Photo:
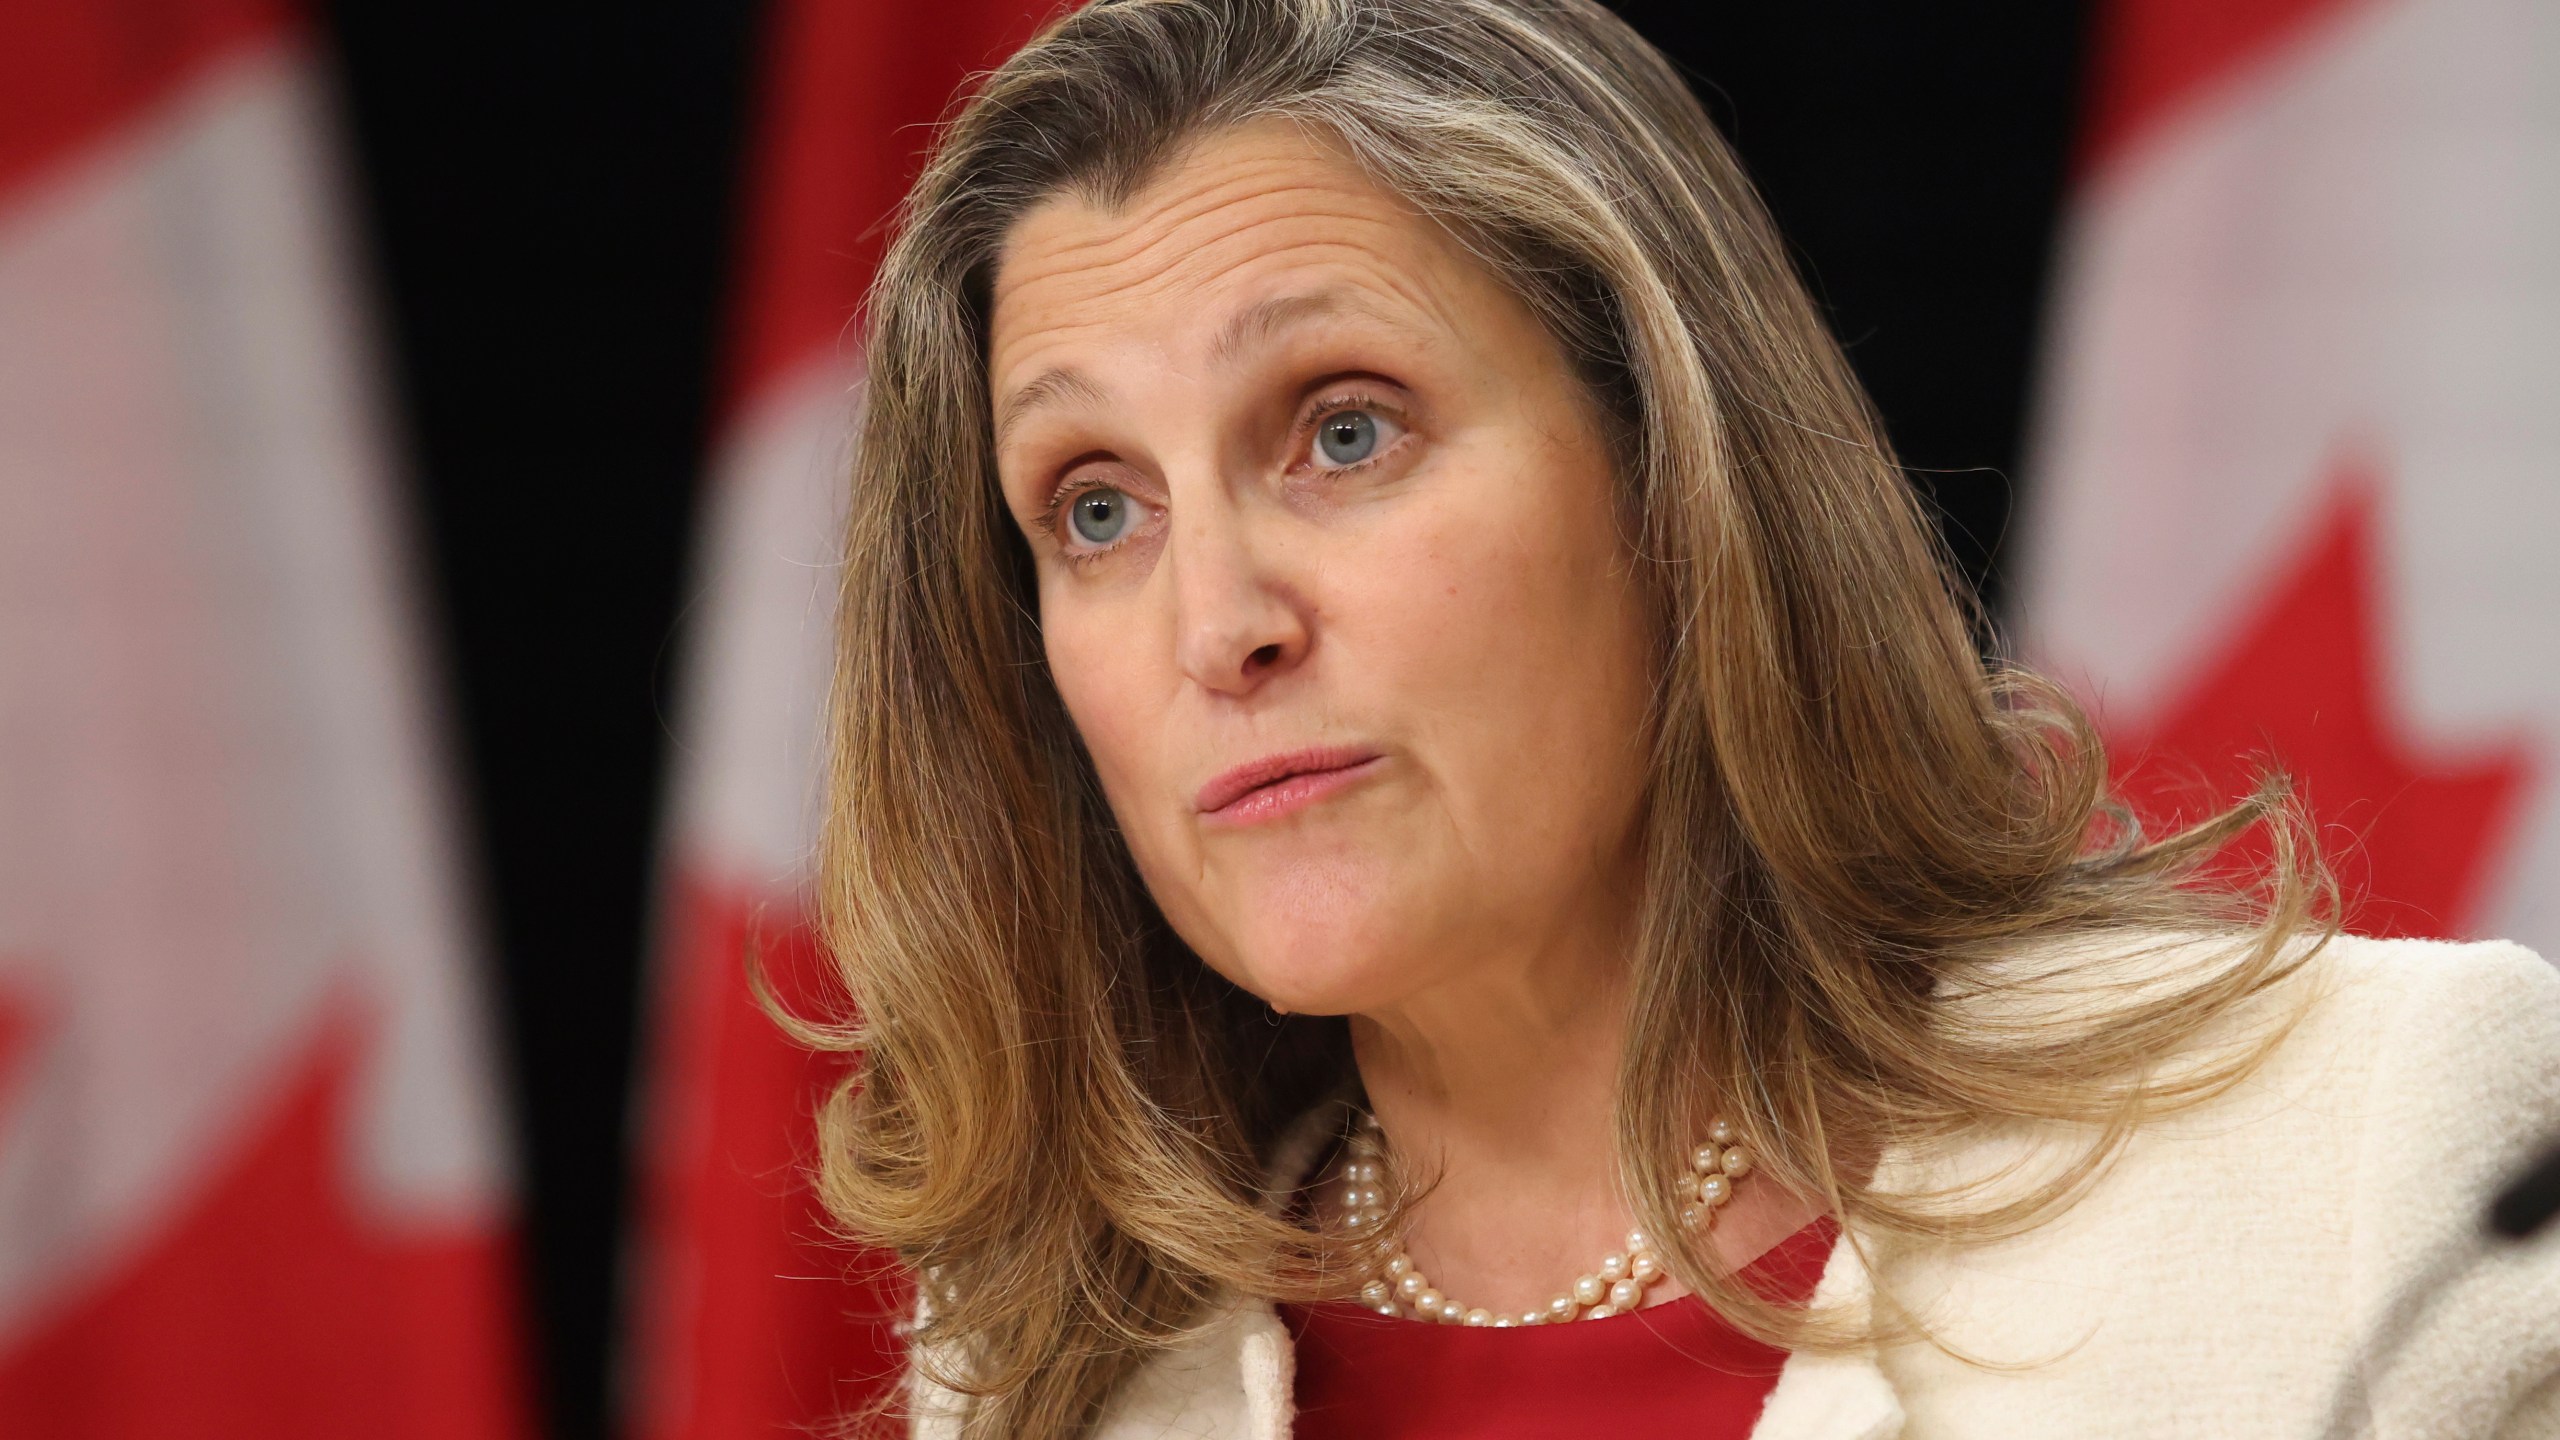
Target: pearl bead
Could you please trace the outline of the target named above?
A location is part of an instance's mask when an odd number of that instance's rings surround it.
[[[1399,1248],[1387,1259],[1381,1275],[1361,1285],[1361,1302],[1385,1316],[1408,1314],[1421,1321],[1478,1327],[1511,1328],[1617,1316],[1641,1309],[1646,1288],[1667,1272],[1647,1233],[1640,1227],[1627,1232],[1624,1251],[1607,1255],[1594,1272],[1577,1277],[1568,1293],[1557,1295],[1545,1306],[1512,1315],[1468,1306],[1433,1287],[1407,1252]],[[1732,1198],[1735,1183],[1755,1166],[1752,1156],[1737,1144],[1735,1128],[1719,1118],[1709,1129],[1710,1144],[1698,1145],[1689,1156],[1691,1168],[1673,1177],[1681,1226],[1694,1230],[1712,1223],[1716,1208]],[[1348,1148],[1340,1199],[1347,1227],[1356,1230],[1381,1228],[1387,1222],[1387,1167],[1375,1116],[1363,1116]]]

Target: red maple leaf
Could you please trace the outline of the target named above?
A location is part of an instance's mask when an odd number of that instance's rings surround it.
[[[515,1313],[512,1247],[505,1235],[483,1228],[392,1226],[367,1211],[346,1190],[349,1092],[363,1050],[362,1028],[343,1007],[332,1012],[304,1052],[284,1066],[266,1108],[157,1229],[0,1342],[0,1435],[66,1440],[326,1440],[358,1435],[390,1440],[515,1440],[530,1433]]]
[[[2270,767],[2290,775],[2318,826],[2323,851],[2339,878],[2351,927],[2367,934],[2456,937],[2473,931],[2486,882],[2513,830],[2531,773],[2528,750],[2517,741],[2461,753],[2423,750],[2387,710],[2393,674],[2378,635],[2380,580],[2375,543],[2376,485],[2362,468],[2342,465],[2328,507],[2297,557],[2279,571],[2260,602],[2148,730],[2109,736],[2120,789],[2151,830],[2200,817],[2240,797]],[[2262,839],[2241,860],[2264,854]]]

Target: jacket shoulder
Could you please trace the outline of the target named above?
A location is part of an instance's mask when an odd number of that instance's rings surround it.
[[[2487,1200],[2541,1146],[2560,1136],[2560,973],[2520,945],[2399,940],[2333,935],[2288,977],[2231,1016],[2233,1037],[2276,1039],[2256,1070],[2210,1101],[2145,1119],[2113,1164],[2059,1216],[2020,1235],[1974,1247],[1914,1241],[1876,1245],[1885,1287],[1942,1341],[1993,1366],[1977,1370],[1926,1344],[1892,1347],[1882,1359],[1918,1434],[2038,1433],[2039,1418],[2065,1413],[2141,1415],[2118,1434],[2310,1433],[2355,1353],[2401,1293],[2476,1240]],[[2493,1434],[2560,1371],[2560,1247],[2487,1260],[2434,1306],[2372,1395],[2381,1433]],[[2008,1127],[1960,1150],[1938,1180],[2029,1178],[2088,1143],[2074,1126]],[[2182,983],[2232,952],[2226,941],[2100,947],[2068,960],[2134,986]],[[2176,1387],[2156,1384],[2165,1368],[2184,1377]]]
[[[2329,942],[2321,958],[2325,967],[2347,986],[2373,986],[2375,1001],[2389,1003],[2398,1014],[2404,1006],[2442,1015],[2493,1011],[2513,1006],[2527,1013],[2560,1003],[2560,969],[2522,945],[2503,940],[2467,942],[2340,935]]]
[[[2560,1251],[2548,1244],[2485,1249],[2483,1222],[2489,1200],[2560,1135],[2560,971],[2518,944],[2359,940],[2341,950],[2339,1000],[2359,1015],[2370,1058],[2360,1110],[2364,1121],[2351,1175],[2355,1205],[2344,1291],[2357,1334],[2371,1334],[2404,1292],[2432,1288],[2434,1294],[2372,1399],[2379,1433],[2506,1434],[2530,1395],[2560,1378]]]
[[[2320,1058],[2342,1084],[2361,1084],[2360,1115],[2367,1130],[2396,1131],[2422,1126],[2476,1151],[2504,1159],[2560,1121],[2560,970],[2523,946],[2504,941],[2468,942],[2339,937],[2328,943],[2305,977],[2317,988],[2310,1020],[2315,1036],[2329,1042]]]

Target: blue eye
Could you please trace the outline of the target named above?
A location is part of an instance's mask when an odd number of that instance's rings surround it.
[[[1339,467],[1355,464],[1370,457],[1378,447],[1378,421],[1366,411],[1344,410],[1326,417],[1316,427],[1315,448],[1321,459]]]
[[[1115,489],[1102,488],[1089,490],[1073,499],[1070,506],[1070,525],[1078,538],[1090,544],[1107,545],[1119,539],[1130,527],[1135,511],[1134,501],[1124,493]]]

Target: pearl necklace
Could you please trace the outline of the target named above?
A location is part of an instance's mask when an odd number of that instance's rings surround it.
[[[1639,1308],[1645,1291],[1665,1273],[1645,1231],[1630,1230],[1623,1251],[1607,1255],[1596,1270],[1577,1277],[1569,1291],[1556,1295],[1546,1306],[1517,1314],[1470,1307],[1434,1288],[1399,1242],[1380,1277],[1368,1281],[1360,1291],[1363,1303],[1380,1314],[1445,1323],[1499,1328],[1602,1319]],[[1731,1124],[1720,1118],[1710,1124],[1707,1141],[1692,1152],[1689,1169],[1672,1180],[1674,1191],[1683,1202],[1678,1218],[1691,1229],[1707,1226],[1752,1165]],[[1350,1139],[1341,1200],[1346,1228],[1372,1227],[1383,1223],[1388,1165],[1376,1118],[1364,1116]]]

